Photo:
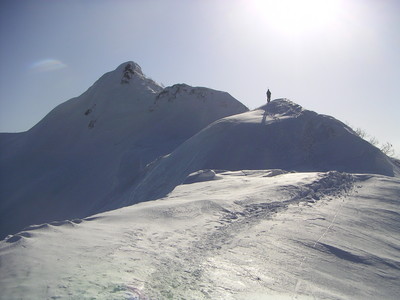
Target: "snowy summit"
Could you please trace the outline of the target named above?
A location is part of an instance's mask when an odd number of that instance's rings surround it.
[[[69,100],[57,107],[35,126],[27,132],[15,134],[0,134],[0,170],[0,237],[4,238],[7,234],[14,233],[29,225],[59,220],[85,217],[115,206],[110,200],[126,190],[140,178],[146,166],[157,158],[168,154],[183,142],[214,121],[227,116],[248,111],[246,107],[227,93],[204,88],[176,85],[164,89],[152,80],[144,76],[140,66],[133,62],[127,62],[122,64],[115,70],[104,75],[80,96]]]
[[[224,118],[213,123],[178,147],[171,154],[157,162],[155,166],[146,175],[138,188],[131,191],[129,204],[139,200],[156,199],[165,195],[185,180],[186,176],[195,171],[205,169],[244,170],[283,169],[289,171],[307,172],[312,171],[328,171],[333,170],[354,173],[368,173],[395,176],[400,174],[397,166],[378,149],[359,137],[346,125],[330,116],[322,115],[304,109],[300,106],[286,99],[277,99],[258,109]]]
[[[397,299],[400,292],[400,233],[400,171],[398,165],[378,149],[359,137],[353,130],[335,118],[310,111],[287,99],[276,99],[257,109],[251,111],[227,93],[206,88],[179,84],[164,88],[144,75],[139,65],[130,61],[105,74],[84,93],[58,106],[29,131],[16,134],[0,133],[0,299],[309,299]]]

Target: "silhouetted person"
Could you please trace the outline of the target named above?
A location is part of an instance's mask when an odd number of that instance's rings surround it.
[[[268,89],[266,94],[267,96],[267,103],[269,103],[271,99],[271,93],[269,89]]]

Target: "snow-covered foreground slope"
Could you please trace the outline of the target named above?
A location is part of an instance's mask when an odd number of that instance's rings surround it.
[[[110,199],[116,197],[138,180],[146,165],[160,156],[168,154],[184,141],[214,121],[227,116],[247,111],[246,107],[227,93],[209,89],[179,84],[164,89],[143,74],[140,66],[133,62],[122,63],[116,70],[104,75],[82,95],[65,102],[57,107],[35,126],[27,132],[15,134],[0,134],[0,239],[10,233],[14,233],[28,225],[70,218],[83,217],[117,207]]]
[[[292,299],[314,298],[321,299],[398,299],[400,275],[400,182],[398,178],[375,175],[352,175],[338,172],[318,173],[289,173],[279,170],[259,171],[199,172],[185,180],[192,183],[178,186],[168,197],[100,214],[90,218],[43,225],[31,228],[0,242],[0,299],[277,299],[281,298]]]

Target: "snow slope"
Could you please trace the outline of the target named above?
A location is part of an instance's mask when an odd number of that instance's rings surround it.
[[[32,227],[0,242],[0,299],[281,299],[397,299],[400,292],[400,179],[393,177],[332,172],[322,173],[291,173],[281,170],[250,170],[222,172],[208,170],[191,175],[187,180],[190,184],[179,185],[167,198],[142,203],[87,218]]]
[[[164,89],[156,83],[144,75],[140,67],[135,62],[127,62],[122,64],[115,70],[104,75],[82,95],[58,106],[28,132],[14,134],[0,134],[0,238],[20,230],[25,226],[51,221],[82,217],[119,206],[110,202],[110,197],[119,195],[139,178],[146,165],[160,156],[168,154],[184,141],[212,122],[223,117],[247,111],[246,107],[225,92],[179,84]]]
[[[239,170],[246,169],[279,169],[301,171],[327,171],[334,170],[355,173],[363,173],[380,174],[390,176],[398,176],[400,172],[399,168],[385,155],[378,149],[359,137],[346,125],[330,116],[322,115],[304,109],[300,106],[286,99],[277,99],[258,109],[218,120],[185,142],[170,154],[153,165],[139,185],[131,188],[124,198],[125,203],[135,203],[164,196],[184,181],[187,175],[198,170],[207,169]]]

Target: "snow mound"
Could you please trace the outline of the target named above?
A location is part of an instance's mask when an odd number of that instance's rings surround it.
[[[297,116],[301,114],[302,111],[303,113],[303,108],[299,105],[285,98],[281,98],[283,99],[276,99],[273,101],[259,108],[264,110],[270,115],[275,115],[276,117],[291,116]]]
[[[199,170],[199,171],[192,173],[189,175],[188,176],[183,183],[186,184],[198,182],[207,181],[216,179],[216,175],[215,171],[211,170]]]
[[[204,169],[241,170],[249,170],[278,169],[301,172],[320,171],[324,172],[334,170],[343,172],[380,174],[390,176],[396,176],[400,173],[398,168],[378,149],[356,135],[349,127],[332,117],[304,109],[300,106],[286,99],[277,99],[258,109],[218,120],[188,140],[175,150],[169,156],[162,159],[148,172],[139,186],[132,189],[126,196],[128,203],[158,198],[164,196],[184,181],[187,175],[193,172]]]

